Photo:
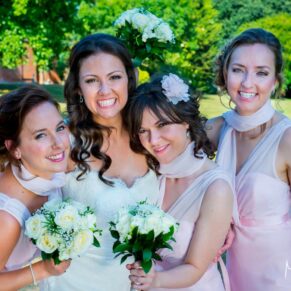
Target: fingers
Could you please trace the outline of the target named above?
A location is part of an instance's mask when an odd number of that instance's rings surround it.
[[[133,268],[135,269],[131,269],[130,274],[134,276],[146,276],[146,275],[143,269],[141,268]]]
[[[132,283],[132,287],[138,290],[145,290],[149,289],[152,283],[153,280],[154,279],[148,276],[143,276],[145,277],[130,275],[129,278],[130,279]]]
[[[136,266],[130,270],[130,274],[129,279],[130,279],[132,283],[132,287],[138,290],[147,290],[152,287],[153,282],[156,274],[154,268],[151,268],[150,272],[149,273],[145,273],[143,269],[140,266],[140,264],[133,264]],[[138,269],[137,267],[138,265]]]
[[[51,260],[46,260],[43,262],[46,270],[50,275],[56,276],[61,275],[66,272],[66,271],[69,267],[71,263],[71,260],[62,261],[60,264],[55,264],[53,259],[49,259]]]

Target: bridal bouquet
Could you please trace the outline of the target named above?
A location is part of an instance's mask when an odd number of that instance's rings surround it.
[[[121,259],[122,264],[128,257],[133,256],[135,261],[141,261],[141,266],[146,273],[152,268],[152,260],[162,260],[157,251],[163,248],[173,249],[169,243],[171,240],[175,241],[173,236],[178,226],[174,218],[164,212],[157,206],[149,204],[145,201],[142,201],[135,205],[121,208],[117,214],[114,220],[110,222],[110,230],[112,237],[116,240],[113,246],[113,252],[117,254],[116,256],[123,255]]]
[[[61,261],[74,258],[82,254],[92,245],[99,247],[100,245],[96,236],[101,235],[101,230],[98,230],[96,226],[96,217],[92,209],[76,201],[70,200],[53,199],[47,202],[30,217],[25,223],[25,233],[40,250],[43,259],[54,259],[55,264],[59,264]]]
[[[175,43],[175,37],[169,25],[161,19],[142,8],[134,8],[136,9],[129,10],[123,13],[114,23],[117,29],[117,36],[121,39],[132,54],[134,65],[138,68],[146,58],[151,59],[157,58],[162,61],[163,61],[162,51],[165,49],[169,50],[171,46]]]

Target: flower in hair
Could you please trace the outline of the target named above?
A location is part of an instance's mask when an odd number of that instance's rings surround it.
[[[161,82],[161,85],[163,89],[163,94],[167,97],[168,101],[174,104],[175,106],[178,102],[182,101],[186,102],[188,101],[190,96],[189,91],[189,85],[185,84],[183,80],[176,75],[171,73],[168,75],[164,76]]]

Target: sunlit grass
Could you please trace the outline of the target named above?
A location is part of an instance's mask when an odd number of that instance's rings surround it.
[[[229,110],[229,97],[226,96],[220,97],[217,95],[204,95],[200,102],[200,112],[208,118],[211,118],[220,115],[224,112],[228,110]],[[273,105],[275,109],[281,112],[291,118],[291,99],[278,99],[276,100],[272,100]]]

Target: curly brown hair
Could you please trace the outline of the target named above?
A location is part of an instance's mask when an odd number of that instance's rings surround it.
[[[275,73],[278,85],[274,94],[276,96],[280,96],[283,82],[283,65],[282,48],[280,42],[276,36],[270,32],[260,28],[252,28],[244,31],[233,39],[223,48],[221,52],[218,56],[215,62],[215,83],[222,92],[227,91],[226,84],[227,76],[227,72],[230,61],[232,54],[236,48],[243,45],[264,44],[273,52],[275,61]]]
[[[126,110],[127,110],[126,123],[127,121],[130,137],[130,144],[133,151],[144,154],[146,156],[149,167],[157,172],[158,172],[159,162],[144,149],[139,139],[139,132],[142,122],[143,113],[147,108],[154,113],[161,121],[177,123],[179,124],[186,123],[189,125],[189,132],[191,141],[195,141],[195,147],[193,153],[195,157],[200,158],[199,150],[203,150],[209,158],[214,158],[214,150],[206,134],[205,129],[206,118],[201,115],[199,111],[199,95],[196,93],[191,93],[191,97],[187,102],[181,101],[175,105],[168,101],[167,97],[164,95],[161,83],[163,76],[159,76],[154,78],[151,82],[145,83],[139,86],[128,104]]]
[[[104,172],[111,166],[111,158],[100,150],[103,143],[103,133],[110,134],[111,128],[96,123],[93,119],[92,113],[88,109],[85,104],[80,102],[79,72],[83,61],[92,55],[100,53],[106,53],[115,56],[121,60],[126,70],[128,78],[128,95],[130,99],[136,86],[135,70],[131,58],[130,53],[120,40],[110,35],[98,33],[85,37],[75,45],[72,49],[69,60],[69,74],[65,84],[64,94],[67,102],[67,108],[69,116],[69,128],[74,137],[74,142],[71,153],[71,158],[77,165],[81,172],[77,179],[80,179],[90,168],[86,161],[91,155],[104,162],[98,174],[99,178],[108,185],[114,184],[103,177]]]

